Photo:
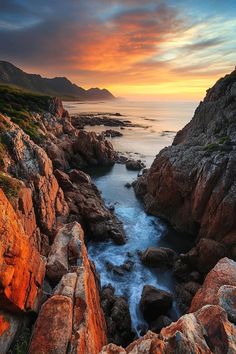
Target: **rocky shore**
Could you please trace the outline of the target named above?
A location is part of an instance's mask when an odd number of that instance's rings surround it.
[[[38,110],[27,112],[27,120],[19,115],[0,114],[0,233],[1,237],[0,258],[0,343],[1,353],[62,354],[76,353],[85,354],[105,354],[210,353],[223,354],[236,352],[236,264],[235,193],[236,127],[234,118],[236,111],[236,71],[217,82],[197,109],[192,120],[182,131],[178,132],[172,146],[166,148],[159,153],[149,170],[145,170],[134,185],[135,192],[144,203],[147,212],[166,219],[178,230],[195,237],[196,244],[188,253],[178,255],[172,250],[164,247],[150,248],[139,254],[144,267],[170,268],[176,279],[176,297],[184,315],[173,323],[169,313],[173,300],[173,294],[148,285],[144,286],[140,302],[140,309],[151,330],[140,338],[134,338],[128,304],[125,298],[116,296],[111,286],[101,289],[98,275],[94,265],[88,258],[86,246],[87,241],[108,241],[122,244],[126,242],[123,226],[113,213],[105,206],[100,193],[87,174],[81,170],[91,166],[110,166],[116,162],[118,157],[111,144],[104,136],[83,131],[87,118],[83,117],[80,123],[65,111],[60,100],[34,96],[34,105]],[[144,168],[141,162],[126,161],[129,168],[137,170]],[[18,96],[16,108],[20,105]],[[94,121],[102,117],[94,117]]]

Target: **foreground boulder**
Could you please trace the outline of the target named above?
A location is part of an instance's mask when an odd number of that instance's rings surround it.
[[[236,347],[235,305],[235,293],[236,289],[235,282],[235,271],[236,263],[224,257],[208,275],[214,283],[213,284],[206,278],[202,288],[203,297],[196,294],[193,301],[194,307],[191,308],[194,312],[184,315],[176,322],[162,329],[159,335],[150,331],[143,337],[130,344],[126,349],[110,344],[102,349],[101,354],[169,354],[182,353],[195,354],[197,353],[216,354],[236,353]],[[223,281],[223,275],[226,282],[234,285],[220,285]],[[205,301],[204,295],[207,295],[207,290],[210,295]],[[212,286],[214,290],[211,292]],[[220,279],[218,282],[218,275]]]
[[[128,304],[125,298],[123,297],[116,296],[114,290],[111,286],[107,286],[102,289],[101,300],[101,304],[104,311],[105,316],[107,325],[107,329],[108,341],[119,345],[126,346],[130,343],[134,336],[134,334],[132,330],[130,313]]]
[[[42,285],[45,273],[45,261],[40,255],[37,250],[30,245],[29,241],[17,216],[1,189],[0,190],[0,233],[1,237],[0,258],[0,303],[1,307],[0,318],[0,346],[3,353],[7,351],[24,317],[30,312],[37,312],[40,301]]]
[[[236,82],[236,70],[222,78],[208,91],[204,101],[200,103],[191,121],[182,130],[177,133],[172,146],[163,149],[157,156],[148,172],[138,180],[135,186],[136,194],[143,199],[147,211],[154,215],[164,217],[177,229],[201,238],[209,238],[228,246],[228,256],[235,257],[236,233],[236,220],[235,216],[236,202],[236,136],[235,132],[236,96],[235,86]]]
[[[209,304],[215,304],[213,305],[219,304],[219,295],[218,293],[221,287],[225,285],[236,286],[236,262],[227,258],[222,258],[217,264],[208,274],[206,278],[202,287],[198,291],[194,297],[191,304],[189,311],[193,312],[199,309],[203,306]]]
[[[165,315],[171,309],[173,300],[171,294],[163,290],[161,290],[149,285],[145,285],[143,289],[140,304],[140,308],[143,314],[144,319],[149,323],[156,319],[161,315]]]
[[[106,324],[100,302],[99,290],[95,272],[93,265],[89,262],[86,249],[84,242],[84,236],[82,228],[78,223],[75,222],[64,226],[55,239],[50,255],[48,263],[48,271],[52,278],[58,280],[55,270],[57,266],[64,271],[59,273],[62,277],[59,283],[56,287],[52,296],[46,301],[42,307],[35,325],[29,351],[30,354],[65,353],[97,354],[106,342]],[[74,258],[75,254],[78,259],[76,265]]]

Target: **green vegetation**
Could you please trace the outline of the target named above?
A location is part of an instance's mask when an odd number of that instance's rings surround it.
[[[28,351],[29,344],[31,335],[31,331],[29,327],[27,327],[24,325],[19,336],[16,341],[12,349],[10,349],[8,353],[11,354],[26,354]]]
[[[11,86],[0,85],[0,112],[10,117],[14,123],[18,124],[35,142],[39,142],[42,138],[39,132],[39,129],[37,124],[32,118],[31,112],[40,113],[48,110],[48,104],[49,96],[37,95],[30,92],[24,91]]]
[[[219,145],[215,143],[211,143],[206,145],[205,144],[204,150],[205,150],[209,152],[217,151],[219,149]]]
[[[13,178],[2,172],[0,172],[0,188],[2,188],[7,197],[11,200],[17,197],[21,186],[20,182]]]

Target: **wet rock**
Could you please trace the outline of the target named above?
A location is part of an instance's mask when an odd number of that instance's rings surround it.
[[[128,182],[124,185],[126,187],[124,188],[130,189],[132,186],[132,184]]]
[[[102,136],[110,138],[118,137],[122,137],[124,135],[120,132],[115,130],[109,129],[101,133],[102,135]]]
[[[180,308],[183,313],[187,312],[188,309],[194,296],[201,286],[199,283],[193,281],[189,281],[189,282],[177,284],[175,288],[176,292],[176,296],[178,304]]]
[[[141,160],[136,160],[138,161],[132,160],[131,159],[127,161],[126,164],[126,168],[129,170],[138,171],[144,168],[145,166],[142,162]]]
[[[171,267],[177,255],[176,254],[172,249],[161,247],[160,248],[150,247],[143,252],[141,258],[142,263],[143,263],[148,266],[152,267],[167,266]]]
[[[107,286],[102,289],[101,302],[102,307],[104,311],[107,324],[108,336],[108,341],[116,344],[126,346],[133,339],[134,335],[131,325],[131,320],[128,303],[124,297],[115,296],[114,290],[111,286]]]
[[[155,333],[160,333],[161,329],[168,326],[172,323],[172,320],[167,316],[161,315],[163,316],[159,316],[156,321],[151,322],[150,326],[150,330]]]
[[[161,315],[165,315],[171,308],[173,299],[171,294],[163,290],[155,288],[155,287],[149,285],[145,285],[143,289],[141,298],[140,303],[140,308],[143,314],[145,320],[150,323],[151,322],[156,319]]]

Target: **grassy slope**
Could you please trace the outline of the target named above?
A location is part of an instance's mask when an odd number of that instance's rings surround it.
[[[31,112],[41,113],[48,110],[48,102],[50,97],[36,94],[26,91],[20,89],[13,86],[4,85],[0,85],[0,112],[10,117],[14,123],[18,124],[33,140],[37,142],[41,138],[39,133],[37,124],[32,120]]]

